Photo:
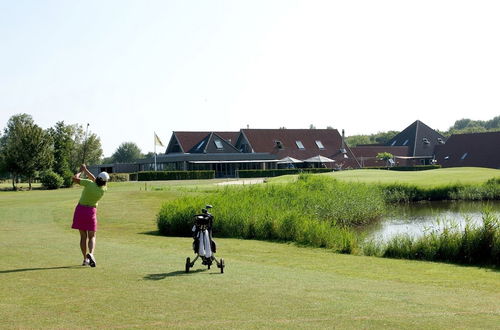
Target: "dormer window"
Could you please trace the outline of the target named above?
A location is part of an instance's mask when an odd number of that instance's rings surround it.
[[[441,144],[445,144],[444,140],[441,138],[437,138],[438,143]]]
[[[321,141],[320,140],[316,140],[315,142],[319,149],[325,149],[325,148]]]
[[[422,140],[424,144],[428,144],[431,142],[426,138],[424,137]]]
[[[277,148],[279,149],[283,149],[284,147],[281,141],[277,140],[275,142]]]
[[[217,139],[216,140],[215,138],[214,143],[216,146],[218,150],[220,150],[224,149],[221,140]]]
[[[296,141],[295,142],[297,146],[300,150],[304,150],[305,148],[302,142],[298,140]]]

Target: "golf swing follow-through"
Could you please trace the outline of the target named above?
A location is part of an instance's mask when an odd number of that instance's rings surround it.
[[[89,171],[84,163],[86,151],[88,128],[88,123],[83,148],[82,164],[78,173],[75,174],[72,179],[74,183],[76,183],[84,187],[79,201],[75,209],[71,228],[80,230],[80,247],[83,257],[83,261],[82,265],[89,265],[92,267],[96,267],[96,261],[94,255],[95,244],[96,240],[97,222],[97,208],[98,202],[103,196],[107,189],[106,185],[110,178],[108,172],[101,172],[96,177]],[[82,174],[86,175],[87,179],[79,178]]]

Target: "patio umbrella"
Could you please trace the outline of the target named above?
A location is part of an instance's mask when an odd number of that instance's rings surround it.
[[[336,161],[334,160],[324,156],[318,155],[313,157],[312,157],[305,160],[305,162],[314,163],[331,163]]]
[[[282,159],[277,162],[279,164],[290,164],[303,163],[303,161],[294,158],[292,157],[288,156]]]

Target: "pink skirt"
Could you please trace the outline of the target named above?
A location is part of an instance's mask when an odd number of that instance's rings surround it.
[[[76,229],[90,231],[97,231],[97,225],[96,208],[82,205],[78,204],[75,209],[72,226],[71,228]]]

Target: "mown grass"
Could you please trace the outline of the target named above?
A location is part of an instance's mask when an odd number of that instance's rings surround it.
[[[457,226],[448,224],[444,229],[440,230],[437,229],[427,232],[422,236],[415,238],[408,235],[400,235],[385,243],[377,242],[369,242],[364,247],[364,254],[392,258],[412,259],[419,260],[449,262],[461,264],[472,265],[493,266],[500,267],[500,220],[496,214],[486,210],[483,214],[483,220],[482,225],[472,225],[469,221],[463,231]]]
[[[246,187],[228,187],[199,196],[191,196],[171,201],[164,204],[158,215],[158,229],[163,235],[190,236],[193,223],[192,218],[206,204],[214,205],[214,213],[217,223],[214,234],[221,237],[289,241],[316,247],[325,247],[339,252],[350,253],[357,249],[358,241],[356,234],[350,228],[364,224],[379,218],[384,210],[384,203],[381,195],[375,192],[367,185],[342,183],[330,178],[303,174],[295,182],[282,185],[257,185]]]
[[[206,271],[198,263],[189,275],[183,272],[185,258],[192,255],[190,238],[156,236],[155,216],[162,202],[208,189],[209,180],[199,186],[194,182],[187,186],[182,183],[151,183],[150,189],[134,183],[113,183],[98,207],[100,230],[97,235],[97,268],[81,267],[77,233],[70,229],[72,212],[81,192],[80,188],[45,191],[0,192],[0,328],[205,328],[209,329],[302,328],[328,329],[339,328],[497,328],[500,316],[500,280],[497,272],[487,269],[435,263],[335,254],[328,250],[261,241],[217,238],[218,256],[225,257],[227,268],[223,275],[214,270]]]
[[[438,186],[461,185],[475,185],[484,183],[493,178],[500,178],[500,170],[485,168],[462,167],[460,168],[446,168],[423,171],[410,171],[406,172],[400,171],[378,170],[359,170],[334,172],[322,175],[327,175],[343,181],[382,184],[404,184],[430,188]]]

